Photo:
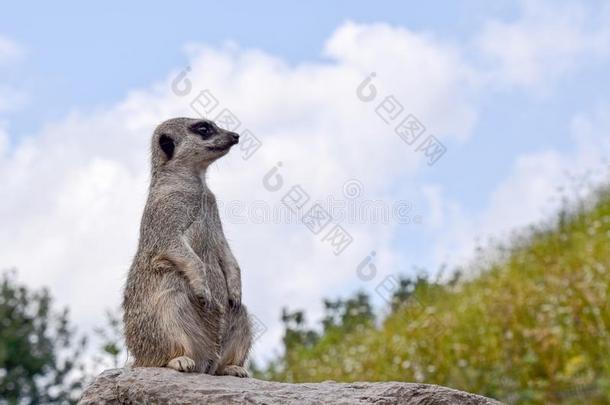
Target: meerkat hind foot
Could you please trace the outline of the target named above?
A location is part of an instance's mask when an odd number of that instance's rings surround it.
[[[174,358],[167,363],[166,367],[182,372],[194,372],[196,367],[195,361],[190,358],[186,356],[182,356]]]
[[[222,375],[226,375],[238,377],[242,378],[249,377],[249,374],[246,369],[240,366],[234,365],[229,365],[225,367],[217,374]]]

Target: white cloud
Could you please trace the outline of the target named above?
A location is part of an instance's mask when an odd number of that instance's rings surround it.
[[[464,263],[472,258],[475,247],[491,238],[504,239],[514,230],[547,218],[557,211],[560,205],[559,192],[567,193],[572,197],[581,197],[606,178],[607,173],[601,163],[610,151],[610,124],[607,105],[602,105],[590,114],[577,114],[570,123],[574,147],[572,153],[549,149],[526,153],[516,157],[509,175],[498,183],[490,193],[484,209],[480,212],[470,212],[458,202],[446,196],[440,186],[423,187],[423,192],[430,205],[431,228],[443,228],[434,247],[434,262]],[[610,53],[610,27],[607,23],[610,12],[610,6],[595,9],[573,3],[523,0],[519,17],[512,21],[487,21],[481,33],[475,36],[475,48],[481,60],[491,64],[477,69],[482,83],[492,88],[501,87],[508,88],[523,87],[534,91],[547,90],[560,79],[576,69],[606,60]],[[589,187],[580,186],[575,189],[573,178],[586,178]]]
[[[0,35],[0,66],[7,63],[12,62],[23,55],[23,49],[19,46],[13,41],[8,38],[4,37]]]
[[[425,123],[431,122],[435,125],[430,129],[441,134],[450,134],[462,139],[467,138],[476,119],[476,113],[467,96],[478,81],[475,73],[464,60],[459,48],[439,41],[429,34],[416,33],[406,29],[392,27],[385,24],[362,25],[347,23],[326,42],[325,54],[336,59],[343,65],[357,70],[361,73],[375,72],[386,96],[393,93],[404,106],[406,111],[413,112]]]
[[[445,231],[435,248],[437,262],[446,261],[453,263],[463,263],[471,258],[478,242],[485,243],[490,236],[501,240],[508,237],[512,231],[550,218],[560,209],[564,198],[573,201],[586,197],[600,184],[607,182],[608,171],[607,166],[610,149],[610,107],[604,103],[591,113],[575,115],[571,121],[571,132],[574,148],[569,152],[562,152],[551,149],[527,153],[516,157],[510,174],[497,185],[490,195],[485,209],[478,213],[469,213],[455,201],[432,194],[435,201],[442,200],[442,214],[436,214],[445,218],[444,225]],[[452,252],[450,257],[446,252]]]
[[[11,67],[21,58],[24,53],[23,49],[13,41],[1,35],[0,36],[0,114],[10,111],[14,111],[23,105],[26,100],[25,95],[6,82],[6,76],[3,69]],[[4,124],[0,121],[0,127]]]
[[[475,120],[474,109],[467,98],[469,73],[457,50],[428,37],[380,24],[369,26],[348,23],[338,28],[328,41],[325,50],[331,61],[289,66],[280,59],[264,53],[230,46],[220,49],[190,46],[192,70],[188,77],[194,87],[190,95],[182,98],[169,92],[175,72],[150,88],[131,91],[125,100],[105,110],[72,113],[62,121],[46,125],[36,136],[22,140],[7,153],[0,154],[0,215],[3,219],[3,231],[0,235],[0,267],[18,266],[21,278],[31,285],[49,285],[62,305],[69,305],[77,322],[88,327],[102,321],[103,308],[116,306],[120,301],[120,290],[137,243],[138,225],[147,190],[149,137],[155,125],[168,117],[194,114],[188,105],[201,89],[210,88],[223,106],[231,109],[263,142],[263,147],[248,161],[241,160],[238,149],[216,164],[209,176],[213,189],[222,201],[241,200],[247,204],[259,200],[275,206],[291,185],[299,184],[316,200],[332,195],[340,199],[344,181],[355,177],[364,184],[368,199],[388,195],[396,181],[414,175],[422,163],[422,156],[403,143],[373,110],[383,96],[393,93],[404,105],[405,111],[415,113],[433,133],[446,140],[466,138]],[[394,226],[343,224],[355,241],[343,255],[335,257],[328,246],[301,225],[236,223],[228,222],[225,229],[243,269],[245,303],[269,327],[256,352],[269,354],[276,345],[280,332],[278,320],[281,305],[307,309],[314,319],[320,312],[321,297],[339,295],[362,285],[356,277],[355,267],[372,249],[378,252],[379,268],[395,268],[398,254],[390,248]],[[356,87],[371,70],[378,72],[379,99],[367,105],[356,97]],[[282,191],[273,194],[262,187],[262,176],[278,161],[283,161],[282,173],[287,183]]]
[[[0,159],[4,154],[8,153],[9,145],[9,139],[8,134],[4,128],[0,125]]]
[[[489,73],[490,82],[502,85],[531,87],[536,89],[543,88],[551,82],[577,67],[582,66],[584,61],[590,63],[597,58],[608,57],[610,48],[610,26],[608,22],[610,11],[608,7],[602,10],[584,7],[583,3],[538,1],[522,1],[521,15],[514,21],[508,22],[495,20],[489,21],[475,41],[478,50],[492,67]]]

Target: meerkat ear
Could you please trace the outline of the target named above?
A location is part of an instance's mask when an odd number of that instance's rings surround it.
[[[165,154],[167,158],[168,161],[172,159],[174,152],[175,148],[175,144],[173,139],[169,136],[168,136],[164,134],[160,136],[159,141],[159,145],[161,149]]]

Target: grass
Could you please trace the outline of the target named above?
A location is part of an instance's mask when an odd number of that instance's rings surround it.
[[[419,283],[409,297],[379,324],[368,322],[353,328],[330,328],[310,344],[291,344],[283,356],[259,375],[272,379],[292,382],[333,380],[406,381],[438,384],[496,398],[508,403],[610,404],[610,193],[601,190],[593,200],[568,213],[564,211],[554,223],[531,228],[506,245],[483,250],[469,267],[462,271],[469,276],[451,284]]]

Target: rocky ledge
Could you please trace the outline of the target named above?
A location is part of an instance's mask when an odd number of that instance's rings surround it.
[[[256,404],[375,404],[379,405],[394,404],[441,404],[445,405],[462,404],[483,405],[502,404],[495,400],[435,385],[394,382],[368,382],[342,383],[332,382],[291,384],[265,381],[250,378],[244,379],[226,376],[221,377],[202,374],[187,374],[164,368],[107,369],[84,392],[78,404]]]

